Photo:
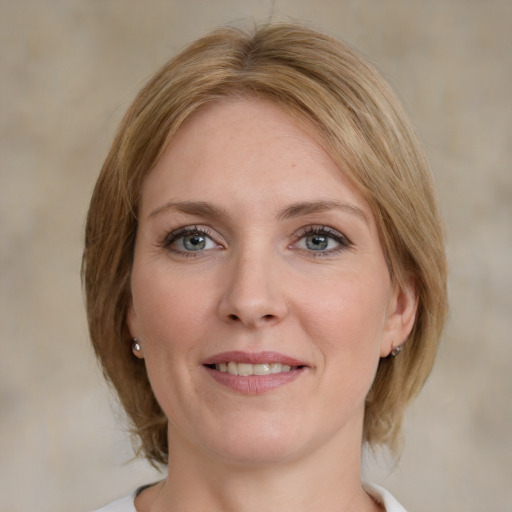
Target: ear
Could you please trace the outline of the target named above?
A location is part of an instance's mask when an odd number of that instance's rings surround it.
[[[381,357],[387,357],[395,347],[402,345],[407,339],[413,328],[416,317],[418,302],[418,297],[416,288],[413,281],[409,280],[405,285],[401,286],[395,284],[389,301],[385,329],[381,347]]]
[[[126,317],[126,321],[132,340],[137,339],[138,344],[141,348],[140,350],[135,350],[132,344],[132,349],[133,353],[137,358],[141,359],[145,358],[144,357],[143,351],[141,345],[141,341],[138,334],[137,316],[134,307],[131,299],[127,310]]]
[[[138,337],[137,320],[137,316],[135,312],[132,299],[130,299],[127,310],[126,317],[126,323],[128,327],[131,337],[134,338]]]

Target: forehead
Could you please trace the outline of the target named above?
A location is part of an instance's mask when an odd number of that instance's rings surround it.
[[[320,132],[305,116],[297,114],[293,117],[281,107],[271,101],[249,97],[239,98],[234,97],[212,103],[202,107],[188,118],[177,131],[165,152],[173,154],[172,158],[193,158],[197,161],[202,155],[226,160],[236,158],[243,153],[245,159],[264,159],[268,151],[278,146],[283,150],[293,150],[293,154],[303,151],[304,155],[315,154],[317,158],[323,153],[322,157],[327,157],[327,153],[322,148]]]
[[[351,195],[360,202],[364,202],[345,174],[321,145],[321,135],[312,122],[293,118],[280,107],[269,101],[255,99],[239,98],[211,104],[189,117],[179,129],[155,166],[146,178],[143,185],[143,203],[163,200],[163,194],[171,195],[178,199],[185,195],[197,196],[189,199],[199,200],[226,194],[230,189],[245,190],[245,197],[248,202],[255,200],[258,194],[270,197],[279,197],[283,200],[309,200],[312,195],[327,196],[321,199],[343,199],[340,195]]]

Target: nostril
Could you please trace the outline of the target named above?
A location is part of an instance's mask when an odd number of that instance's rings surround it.
[[[242,320],[238,315],[234,314],[229,314],[228,317],[230,320],[235,321],[240,321]],[[275,315],[271,314],[266,314],[261,317],[262,320],[273,320],[275,317]]]

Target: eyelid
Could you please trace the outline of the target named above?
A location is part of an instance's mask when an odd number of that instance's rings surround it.
[[[169,231],[163,238],[158,245],[162,248],[177,254],[189,256],[197,256],[204,251],[185,251],[171,248],[171,245],[178,240],[188,235],[199,234],[208,238],[218,246],[223,247],[223,243],[219,241],[219,237],[212,229],[207,226],[195,225],[187,225]],[[211,250],[210,248],[205,251]]]
[[[307,253],[313,257],[326,257],[348,249],[352,248],[353,244],[347,236],[338,230],[329,226],[321,225],[308,225],[299,229],[293,236],[294,241],[287,247]],[[199,234],[208,238],[221,248],[225,248],[222,238],[218,233],[208,226],[194,224],[182,226],[175,229],[169,230],[159,243],[159,247],[178,255],[194,257],[199,256],[203,253],[211,251],[213,249],[208,249],[197,251],[189,251],[178,249],[174,249],[171,247],[174,242],[188,235]],[[339,246],[326,250],[316,251],[294,247],[302,238],[315,235],[320,235],[328,237],[336,242]]]
[[[295,241],[290,245],[293,246],[301,239],[309,236],[318,235],[324,235],[334,240],[340,245],[336,248],[324,251],[319,251],[313,254],[315,251],[305,251],[317,257],[327,256],[353,247],[353,244],[347,236],[338,230],[328,226],[322,225],[309,225],[300,229],[295,235]]]

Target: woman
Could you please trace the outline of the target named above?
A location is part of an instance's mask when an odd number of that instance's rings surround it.
[[[404,410],[430,373],[446,314],[446,268],[442,230],[431,177],[424,154],[400,106],[379,74],[359,55],[337,40],[298,25],[269,25],[249,34],[233,29],[220,29],[192,44],[156,74],[142,90],[126,114],[99,177],[88,214],[83,273],[91,338],[108,380],[113,384],[140,440],[140,450],[151,463],[167,465],[167,478],[101,510],[110,511],[365,511],[404,510],[386,490],[361,482],[361,445],[387,445],[397,454]]]

